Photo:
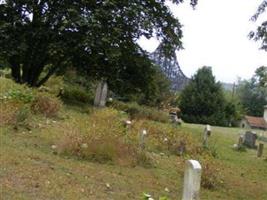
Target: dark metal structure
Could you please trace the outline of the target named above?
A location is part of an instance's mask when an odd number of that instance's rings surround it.
[[[189,81],[190,79],[187,77],[185,75],[182,71],[177,60],[176,54],[175,53],[169,58],[167,58],[164,54],[164,53],[161,43],[154,52],[150,54],[150,58],[153,62],[161,67],[161,69],[163,72],[171,82],[171,89],[175,91],[179,91],[183,89]]]

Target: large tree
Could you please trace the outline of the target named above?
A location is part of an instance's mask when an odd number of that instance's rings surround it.
[[[240,99],[242,105],[247,115],[248,114],[249,115],[262,117],[263,115],[264,107],[267,103],[267,67],[258,67],[260,68],[256,69],[255,73],[251,79],[247,80],[239,81],[239,83],[237,89],[237,93]]]
[[[261,41],[262,43],[260,48],[266,51],[267,51],[267,20],[263,20],[261,23],[260,27],[259,25],[256,31],[252,31],[249,36],[253,39],[257,41]],[[252,19],[253,21],[257,21],[260,15],[265,12],[265,11],[267,7],[267,0],[263,0],[261,4],[259,6],[256,12],[253,16]]]
[[[165,0],[102,0],[98,1],[84,0],[63,0],[59,1],[49,0],[5,0],[0,2],[0,57],[4,59],[11,69],[14,80],[20,83],[25,83],[31,86],[38,86],[44,83],[55,72],[68,66],[72,66],[89,75],[99,78],[107,78],[112,84],[116,84],[117,80],[124,80],[128,77],[127,73],[132,73],[140,76],[140,79],[145,80],[152,66],[147,57],[146,52],[139,47],[136,41],[142,36],[149,38],[155,36],[163,42],[166,54],[171,54],[171,52],[182,47],[181,42],[182,33],[179,21],[174,17],[169,9],[165,4]],[[197,0],[191,0],[192,7],[196,5]],[[184,0],[173,0],[172,2],[178,4]],[[133,85],[138,82],[131,79]],[[143,85],[146,85],[146,81],[143,81]]]
[[[199,69],[195,75],[194,75],[189,83],[182,92],[180,98],[180,106],[182,113],[182,117],[186,122],[216,125],[227,125],[228,122],[226,118],[225,107],[226,109],[226,102],[224,98],[223,91],[221,84],[215,80],[215,77],[213,76],[211,67],[204,67]]]

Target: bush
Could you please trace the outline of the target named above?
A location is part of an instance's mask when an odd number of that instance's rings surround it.
[[[13,101],[6,101],[0,100],[0,125],[4,125],[12,123],[12,124],[15,123],[15,115],[18,110],[22,107],[21,103]]]
[[[46,83],[45,82],[44,87],[47,87],[48,88],[50,93],[54,95],[58,95],[63,88],[64,88],[64,81],[62,76],[57,76],[53,75],[55,76],[50,77]]]
[[[113,101],[111,104],[112,107],[122,111],[126,112],[130,115],[132,119],[136,119],[140,120],[141,119],[146,119],[161,122],[165,123],[169,121],[169,117],[168,113],[158,110],[155,108],[148,107],[144,106],[141,106],[136,103],[125,103],[118,101]]]
[[[43,114],[47,117],[55,117],[58,113],[61,107],[61,103],[60,100],[54,97],[46,95],[47,94],[39,94],[34,100],[31,105],[31,108],[34,113],[38,113]]]
[[[77,86],[65,86],[64,89],[64,91],[62,95],[63,100],[73,102],[91,103],[93,102],[93,98],[94,98],[91,92],[90,91],[86,91],[84,88]]]
[[[28,124],[27,120],[29,119],[30,114],[30,110],[27,106],[23,106],[17,110],[14,115],[14,119],[13,122],[14,128],[18,128],[20,126],[28,126]]]

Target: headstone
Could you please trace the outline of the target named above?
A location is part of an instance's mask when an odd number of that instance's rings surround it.
[[[206,125],[205,130],[204,128],[203,142],[203,146],[207,146],[208,144],[208,138],[211,134],[211,126],[210,125]]]
[[[238,143],[237,147],[239,150],[242,146],[244,141],[244,135],[240,135],[239,140],[238,138]]]
[[[244,142],[243,144],[248,147],[251,148],[256,148],[256,144],[257,134],[253,132],[249,131],[248,130],[245,134],[244,138]]]
[[[145,137],[147,134],[147,132],[144,128],[140,133],[140,139],[139,140],[140,144],[140,148],[143,150],[145,147]]]
[[[100,107],[104,107],[106,104],[107,97],[108,87],[106,82],[101,81],[98,85],[96,91],[94,103],[95,106]]]
[[[200,194],[201,175],[202,168],[199,162],[195,160],[188,160],[186,163],[186,168],[184,176],[184,181],[183,196],[182,200],[199,200],[200,198],[199,194]]]
[[[263,153],[264,145],[263,143],[259,143],[257,154],[257,157],[261,157]]]
[[[186,149],[186,143],[183,141],[181,141],[178,147],[178,155],[181,156],[185,153]]]

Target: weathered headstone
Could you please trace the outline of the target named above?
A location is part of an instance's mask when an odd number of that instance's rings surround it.
[[[244,135],[240,135],[239,140],[238,138],[238,143],[237,147],[239,150],[242,146],[244,141]]]
[[[201,174],[202,169],[200,164],[198,161],[194,160],[188,160],[186,163],[186,168],[184,176],[184,181],[183,196],[182,200],[199,200],[200,198],[199,194],[200,192]]]
[[[255,132],[247,131],[244,136],[244,140],[243,144],[246,146],[250,148],[256,148],[256,144],[257,134]]]
[[[100,81],[102,82],[99,82],[97,87],[95,96],[94,105],[98,107],[104,107],[106,104],[107,97],[108,87],[106,82]]]
[[[205,130],[204,128],[203,141],[203,146],[207,146],[208,144],[208,138],[211,134],[211,126],[210,125],[206,125]]]
[[[147,132],[144,128],[140,133],[139,144],[140,142],[140,148],[143,150],[145,147],[145,137],[147,134]]]
[[[185,153],[186,149],[186,143],[184,141],[180,141],[180,143],[178,147],[178,155],[181,156]]]
[[[264,145],[263,143],[259,143],[258,149],[257,152],[257,157],[261,157],[263,153]]]

